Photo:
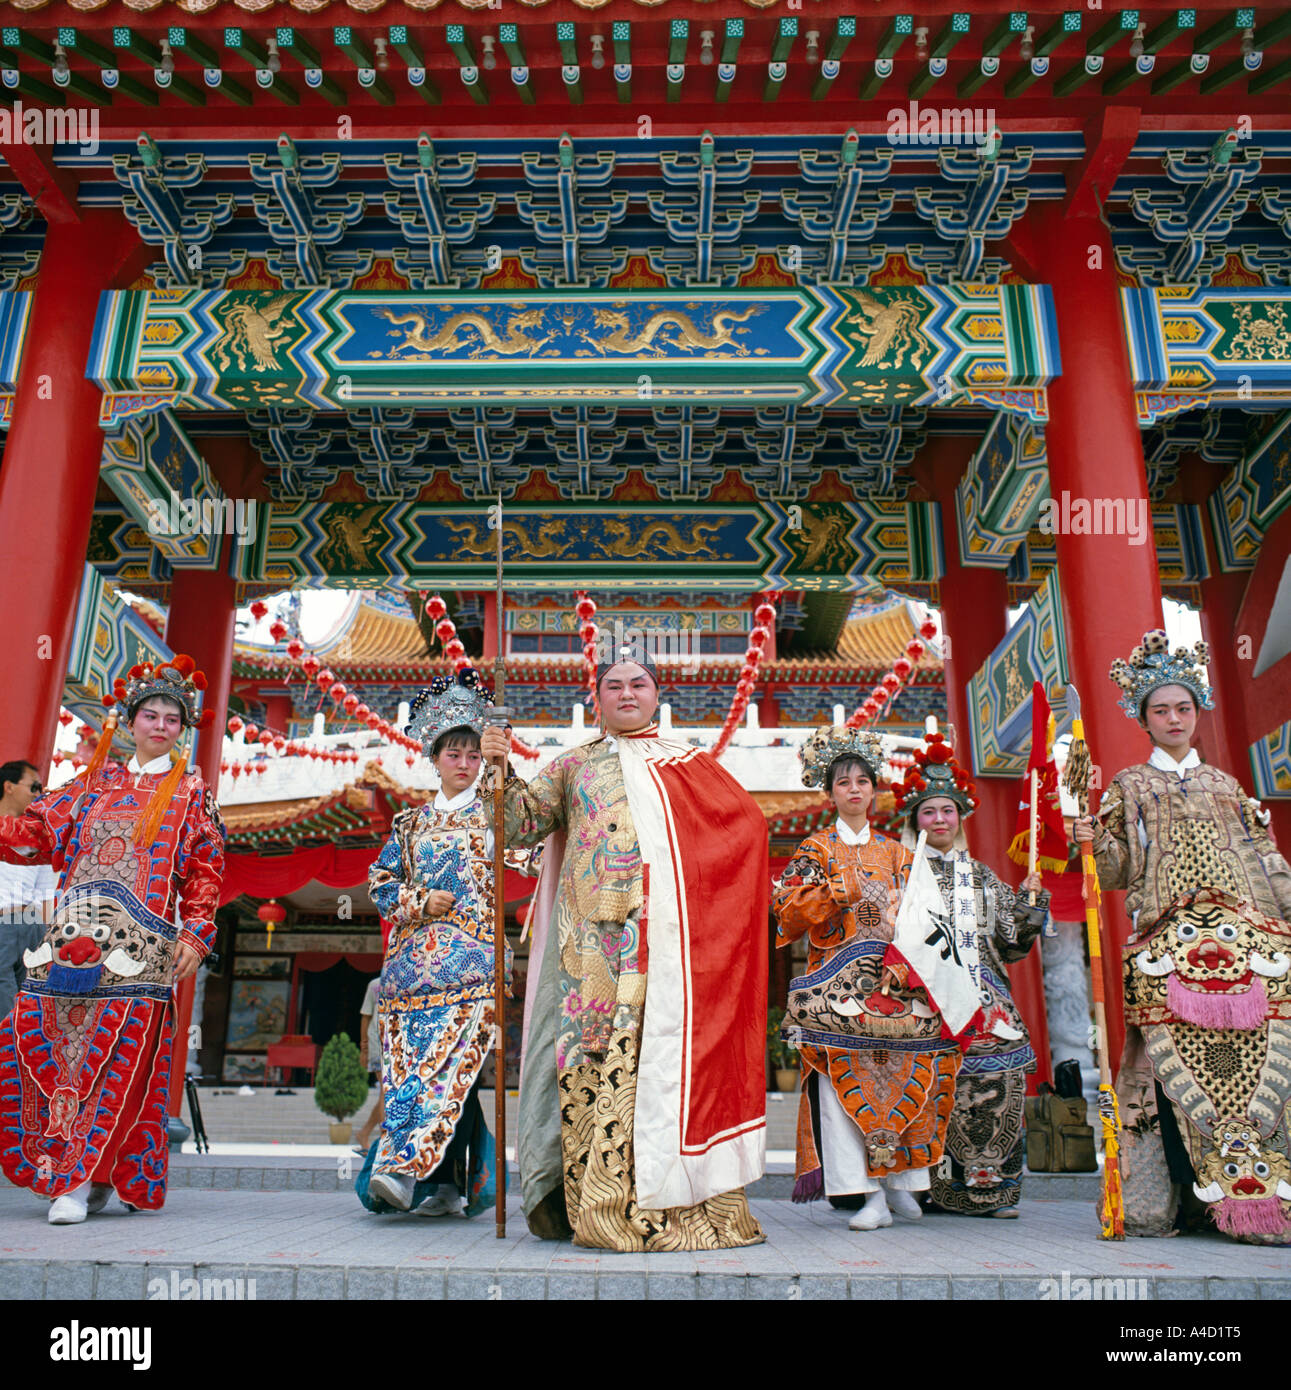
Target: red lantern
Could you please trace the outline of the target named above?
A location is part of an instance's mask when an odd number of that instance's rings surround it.
[[[455,636],[457,631],[455,623],[450,619],[445,618],[436,625],[435,631],[441,642],[446,643],[452,640]]]
[[[585,595],[580,597],[575,607],[575,613],[582,622],[590,622],[594,617],[598,607],[591,598]]]
[[[900,680],[905,681],[909,676],[913,668],[912,662],[907,657],[899,657],[893,662],[892,671]]]
[[[234,714],[227,722],[227,727],[230,734],[235,736],[244,726],[244,722],[238,715]]]
[[[272,946],[272,934],[275,927],[282,924],[286,919],[287,914],[285,908],[271,898],[257,909],[257,916],[265,926],[268,944]]]
[[[308,654],[301,662],[301,666],[307,677],[312,680],[319,671],[321,662],[312,654]]]
[[[410,754],[404,760],[407,767],[410,769],[415,766],[415,757]]]
[[[890,695],[894,695],[898,693],[901,688],[901,683],[900,679],[896,674],[889,672],[883,679],[881,683],[884,690]]]
[[[324,668],[318,672],[315,679],[320,689],[326,691],[337,682],[337,678],[333,672],[328,668]]]
[[[304,643],[298,638],[293,638],[286,644],[286,652],[289,658],[293,661],[299,661],[304,653]]]
[[[760,651],[767,645],[770,635],[767,628],[760,626],[755,626],[749,634],[749,650],[756,648]]]
[[[78,755],[73,755],[72,760],[72,764],[75,769],[79,769],[86,765],[85,760]]]
[[[317,761],[320,756],[320,750],[316,748],[310,748],[308,751],[308,755],[311,760]]]
[[[222,760],[220,764],[220,769],[222,773],[227,774],[230,770],[230,762],[227,760]]]
[[[922,655],[926,649],[924,644],[916,638],[907,643],[905,650],[906,654],[913,660],[917,660]]]
[[[254,619],[258,622],[264,618],[268,612],[268,605],[262,599],[257,599],[248,606]]]
[[[590,622],[582,625],[579,635],[585,647],[589,644],[595,644],[598,634],[598,630],[595,624]]]
[[[597,649],[595,642],[589,642],[584,645],[582,649],[584,660],[591,664],[595,664]]]
[[[745,665],[755,668],[759,665],[762,657],[762,652],[759,646],[751,645],[747,647],[745,654]]]
[[[455,637],[444,644],[443,653],[446,659],[453,661],[465,655],[466,651],[463,643]]]
[[[348,693],[348,688],[342,682],[336,682],[330,686],[328,693],[329,697],[335,702],[339,702],[343,700]]]
[[[437,623],[447,615],[447,605],[441,596],[434,595],[427,599],[425,606],[425,611],[428,617],[433,623]]]
[[[773,629],[777,614],[774,606],[766,601],[758,605],[754,611],[754,619],[757,624],[766,628]]]
[[[371,713],[370,707],[364,702],[358,702],[352,712],[355,718],[362,722],[366,723]]]
[[[258,742],[267,750],[272,744],[274,739],[273,734],[267,730],[261,730]]]
[[[255,764],[253,769],[257,776],[261,776],[266,772],[267,764],[263,762],[259,762]]]
[[[284,751],[286,747],[286,740],[280,735],[273,738],[273,746],[276,752],[281,755]]]
[[[925,640],[930,641],[936,637],[938,629],[936,622],[930,618],[923,620],[919,627],[919,633]]]
[[[55,751],[52,757],[53,766],[59,766],[64,760],[64,754],[60,751]]]
[[[230,769],[232,775],[235,780],[240,776],[243,769],[243,764],[235,762]]]
[[[351,716],[356,713],[359,702],[357,695],[351,692],[346,694],[342,702],[342,706],[346,713]]]
[[[65,728],[69,726],[74,720],[74,716],[66,710],[62,710],[58,717],[58,722]]]
[[[269,629],[271,637],[275,643],[280,642],[286,637],[288,629],[284,623],[279,619],[275,619]]]
[[[245,727],[245,738],[247,742],[255,741],[258,731],[258,726],[253,723],[247,723]]]

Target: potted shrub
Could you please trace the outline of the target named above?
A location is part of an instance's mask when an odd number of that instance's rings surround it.
[[[315,1102],[319,1109],[334,1119],[335,1123],[329,1125],[330,1142],[334,1144],[350,1144],[352,1127],[347,1121],[364,1103],[368,1094],[367,1078],[362,1068],[359,1049],[344,1032],[332,1037],[322,1050],[315,1079]]]
[[[775,1005],[768,1012],[768,1037],[770,1065],[774,1074],[776,1089],[784,1093],[794,1091],[798,1088],[800,1073],[798,1052],[780,1036],[785,1014],[784,1008]]]

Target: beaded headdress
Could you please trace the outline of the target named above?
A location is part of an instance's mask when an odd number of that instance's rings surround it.
[[[1208,644],[1200,640],[1193,648],[1179,647],[1170,656],[1167,633],[1158,628],[1145,634],[1141,645],[1134,648],[1128,661],[1118,658],[1110,665],[1109,678],[1125,692],[1119,703],[1129,718],[1140,719],[1143,700],[1155,690],[1166,685],[1180,685],[1192,694],[1199,709],[1213,709],[1213,692],[1203,678],[1210,656]]]
[[[214,709],[200,710],[201,694],[207,687],[207,679],[190,656],[178,652],[166,662],[136,664],[127,673],[127,677],[115,679],[112,694],[103,697],[104,707],[116,711],[128,722],[142,703],[154,696],[166,697],[179,705],[183,726],[202,730],[215,721]]]
[[[492,703],[482,689],[480,673],[468,666],[458,673],[455,681],[437,676],[428,688],[421,691],[412,702],[409,720],[405,732],[420,742],[426,756],[430,756],[436,740],[449,730],[466,727],[480,735],[485,727],[485,715]]]
[[[847,756],[859,758],[870,771],[871,778],[876,784],[886,756],[882,738],[871,730],[840,725],[819,727],[798,749],[802,780],[805,786],[826,788],[826,779],[830,767],[838,758]]]
[[[979,805],[974,784],[966,771],[954,758],[953,750],[941,733],[927,734],[924,748],[914,753],[914,766],[908,769],[902,782],[893,786],[895,805],[898,812],[911,816],[923,802],[936,797],[948,798],[957,806],[962,817],[969,815]]]

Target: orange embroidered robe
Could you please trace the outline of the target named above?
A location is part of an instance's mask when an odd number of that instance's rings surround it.
[[[921,988],[907,987],[908,968],[901,962],[887,964],[899,984],[883,992],[885,961],[913,855],[898,842],[873,832],[865,844],[846,843],[836,826],[804,839],[775,889],[772,903],[778,923],[777,945],[807,936],[809,973],[792,981],[786,1032],[803,1057],[804,1077],[799,1114],[795,1200],[806,1201],[824,1195],[824,1177],[817,1139],[820,1123],[817,1087],[828,1084],[862,1136],[868,1172],[875,1178],[931,1166],[941,1160],[959,1063],[958,1047],[942,1037],[940,1019]],[[842,883],[847,905],[836,901],[830,880]]]

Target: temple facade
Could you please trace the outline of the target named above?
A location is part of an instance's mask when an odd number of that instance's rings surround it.
[[[259,0],[24,0],[0,11],[0,547],[8,565],[0,694],[11,756],[46,764],[62,710],[94,724],[98,693],[141,654],[187,650],[208,674],[216,721],[194,750],[208,781],[219,781],[231,716],[294,739],[312,737],[311,679],[282,643],[236,643],[238,609],[315,587],[366,591],[364,617],[317,658],[386,722],[437,661],[424,598],[442,593],[466,652],[490,660],[500,641],[527,737],[567,728],[584,685],[572,597],[585,590],[609,619],[676,636],[680,661],[666,693],[678,728],[716,731],[731,708],[755,604],[774,594],[777,630],[748,697],[758,732],[801,729],[872,701],[871,719],[909,736],[933,713],[951,724],[982,788],[973,851],[1003,871],[1029,744],[1031,684],[1043,681],[1063,733],[1076,687],[1101,780],[1144,755],[1144,735],[1121,715],[1106,667],[1162,622],[1163,596],[1199,612],[1218,708],[1201,722],[1201,750],[1265,801],[1284,849],[1291,838],[1291,330],[1290,15],[1274,7],[924,11],[838,0],[548,0],[295,0],[266,8]],[[319,795],[227,804],[234,853],[300,855],[374,833],[414,782],[400,751]],[[911,602],[937,610],[937,639],[885,693]],[[1044,999],[1034,959],[1017,989],[1031,1022]],[[508,601],[490,598],[500,526]],[[347,712],[326,701],[327,734],[339,747]],[[1116,950],[1106,951],[1110,998],[1120,999]],[[370,962],[371,933],[356,931],[352,959]],[[1113,936],[1129,923],[1109,898]]]

